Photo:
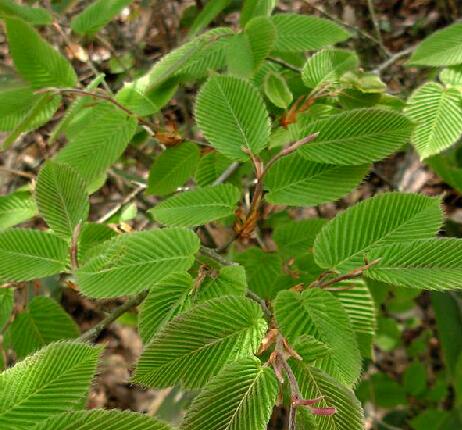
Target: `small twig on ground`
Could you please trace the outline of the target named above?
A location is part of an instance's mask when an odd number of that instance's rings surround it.
[[[136,295],[129,299],[123,304],[116,308],[110,313],[101,321],[92,328],[82,334],[79,338],[80,341],[89,342],[94,342],[98,337],[101,333],[104,330],[112,323],[119,318],[119,317],[132,308],[142,303],[148,294],[148,290],[145,290]]]
[[[379,22],[376,15],[375,8],[373,2],[375,0],[367,0],[367,3],[370,16],[373,23],[376,35],[376,38],[380,47],[383,52],[387,52],[388,57],[390,54],[386,47],[384,45]]]
[[[240,163],[236,162],[232,162],[229,166],[212,184],[212,185],[216,185],[221,184],[227,180],[240,166]]]
[[[147,187],[144,185],[140,185],[136,188],[130,193],[120,202],[96,221],[99,223],[102,223],[107,221],[108,220],[120,210],[123,206],[127,204],[133,199],[142,191]]]
[[[17,170],[8,168],[3,166],[0,166],[0,172],[4,172],[10,174],[23,177],[30,179],[34,179],[35,177],[35,175],[31,173]]]

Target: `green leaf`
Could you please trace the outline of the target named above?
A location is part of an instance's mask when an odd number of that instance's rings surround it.
[[[0,17],[7,16],[16,17],[28,22],[34,25],[40,26],[41,25],[49,25],[52,21],[52,17],[49,12],[45,9],[40,7],[31,7],[27,5],[18,4],[12,0],[0,0]]]
[[[44,218],[50,228],[59,236],[65,239],[70,239],[77,225],[81,222],[86,221],[89,211],[89,205],[85,182],[74,169],[64,164],[59,164],[52,161],[48,161],[38,175],[36,189],[36,200],[40,215]]]
[[[213,378],[201,393],[194,399],[179,430],[225,430],[229,429],[250,430],[266,430],[278,392],[278,384],[273,371],[268,365],[263,365],[257,358],[248,358],[226,366],[217,376]]]
[[[116,95],[116,99],[130,109],[140,115],[146,115],[154,113],[160,109],[159,102],[155,96],[156,90],[160,90],[162,85],[167,93],[174,92],[175,84],[175,78],[197,78],[206,75],[210,69],[215,70],[225,65],[224,48],[228,42],[227,38],[235,33],[229,28],[220,27],[209,31],[193,39],[167,54],[150,69],[145,75],[131,83],[126,84]],[[173,78],[173,85],[166,81]]]
[[[352,280],[348,281],[337,283],[339,291],[332,291],[333,295],[339,300],[348,315],[352,326],[355,332],[360,352],[363,357],[371,358],[373,336],[374,336],[376,328],[376,310],[374,301],[368,287],[360,280]]]
[[[25,190],[20,190],[4,196],[0,196],[0,230],[8,228],[28,220],[37,214],[37,208],[30,192]]]
[[[79,172],[87,184],[99,177],[120,157],[129,143],[136,129],[136,120],[129,116],[113,105],[105,102],[85,111],[85,113],[73,127],[72,132],[67,132],[68,144],[55,156],[54,160],[69,165]]]
[[[237,34],[230,40],[226,52],[226,58],[229,71],[232,74],[244,78],[251,78],[263,63],[265,59],[270,53],[276,37],[275,29],[270,19],[262,16],[253,19],[248,22],[243,33]]]
[[[93,409],[92,410],[67,412],[59,415],[56,415],[34,426],[31,430],[74,430],[78,428],[80,430],[94,430],[102,428],[106,430],[172,430],[169,426],[145,414],[128,411]]]
[[[179,187],[183,185],[195,173],[200,157],[200,152],[196,144],[185,142],[181,144],[167,149],[156,159],[151,168],[148,182],[147,193],[155,195],[162,196],[172,193]]]
[[[247,289],[246,275],[245,270],[242,266],[235,265],[233,266],[223,266],[218,273],[213,273],[202,282],[194,296],[194,302],[197,303],[204,302],[222,296],[229,295],[244,296]]]
[[[37,296],[32,299],[28,306],[26,311],[17,314],[10,328],[12,346],[19,358],[23,358],[50,343],[58,340],[75,338],[79,336],[80,331],[77,325],[58,303],[49,297],[41,296]]]
[[[265,197],[270,203],[277,204],[309,207],[339,199],[353,190],[359,185],[369,170],[369,165],[349,166],[338,166],[330,164],[322,164],[310,161],[299,155],[297,152],[284,157],[277,162],[269,171],[265,179],[265,187],[269,192]]]
[[[433,33],[428,37],[422,41],[412,55],[407,64],[414,66],[442,66],[457,65],[462,63],[462,23],[455,23],[451,25]]]
[[[71,29],[80,35],[93,35],[103,28],[106,25],[126,7],[134,0],[95,0],[81,12],[72,18],[71,23]]]
[[[189,388],[202,387],[211,377],[215,375],[229,362],[248,357],[256,352],[267,329],[267,325],[262,316],[262,311],[257,304],[247,299],[234,296],[225,296],[196,306],[187,312],[178,316],[168,323],[154,338],[144,351],[138,363],[133,381],[146,386],[161,388],[171,386],[179,382],[184,386]]]
[[[418,396],[422,394],[426,390],[427,386],[427,372],[425,366],[420,362],[414,362],[409,365],[406,369],[404,373],[403,385],[408,393],[413,396]]]
[[[449,87],[455,87],[459,89],[462,87],[462,64],[457,66],[449,67],[442,70],[439,74],[439,80],[444,84]]]
[[[315,241],[315,260],[321,267],[328,268],[346,269],[361,266],[364,262],[364,257],[369,255],[372,248],[413,240],[427,239],[435,236],[443,223],[443,215],[439,198],[432,198],[421,195],[398,193],[385,193],[366,200],[348,209],[329,222],[321,231]]]
[[[274,253],[265,252],[259,248],[255,247],[250,247],[245,251],[234,256],[235,261],[243,265],[246,271],[249,288],[262,297],[269,299],[274,297],[277,285],[276,282],[281,274],[282,276],[282,260],[278,254]]]
[[[409,241],[373,249],[369,254],[372,259],[380,259],[379,263],[364,272],[364,276],[395,285],[416,288],[440,290],[462,288],[462,240],[451,238],[443,239],[434,239]]]
[[[264,82],[264,90],[265,94],[272,103],[276,106],[280,108],[285,109],[290,105],[293,99],[293,95],[286,81],[282,75],[276,72],[270,71],[265,75]]]
[[[216,75],[208,79],[201,89],[197,97],[195,112],[197,124],[209,142],[220,152],[231,159],[245,161],[248,157],[243,148],[257,155],[267,145],[270,132],[270,120],[262,98],[257,89],[246,81],[232,76],[220,76]]]
[[[30,82],[34,89],[48,87],[73,87],[77,85],[77,77],[75,72],[67,60],[41,37],[32,27],[22,20],[13,18],[5,19],[7,32],[8,46],[15,65],[20,74],[26,81]]]
[[[179,228],[171,228],[169,229],[159,229],[120,235],[109,241],[100,254],[91,259],[78,269],[76,274],[82,294],[92,297],[114,297],[136,293],[153,286],[172,273],[187,271],[194,262],[194,254],[199,250],[199,238],[190,230]]]
[[[0,330],[2,330],[5,325],[9,320],[14,306],[14,288],[2,288],[0,291]]]
[[[81,407],[83,397],[87,395],[91,381],[94,375],[101,348],[75,342],[61,342],[49,345],[35,354],[18,363],[13,367],[0,374],[0,427],[5,430],[18,430],[30,428],[53,415]]]
[[[17,120],[9,135],[3,140],[3,146],[1,149],[6,150],[19,138],[21,134],[31,130],[37,127],[48,120],[53,116],[60,104],[61,98],[60,96],[53,96],[50,94],[43,94],[33,99],[33,103],[27,111],[22,117],[10,117],[13,121]]]
[[[231,0],[208,0],[204,7],[196,17],[193,22],[189,30],[188,34],[190,37],[194,36],[202,31],[230,4]]]
[[[81,266],[83,264],[91,258],[97,255],[100,248],[99,247],[104,245],[105,242],[115,237],[117,234],[113,229],[106,225],[94,223],[84,223],[81,229],[78,239],[78,261]]]
[[[446,89],[442,85],[432,82],[428,82],[413,92],[408,101],[406,112],[410,118],[417,123],[412,136],[412,142],[422,159],[438,153],[449,147],[457,141],[462,133],[462,98],[460,93],[457,89],[451,88]]]
[[[316,430],[363,430],[365,426],[362,408],[360,403],[351,390],[341,385],[333,378],[317,368],[307,365],[302,362],[297,362],[292,364],[302,395],[307,399],[323,398],[314,407],[335,407],[336,413],[330,416],[313,416],[316,426]]]
[[[157,221],[165,225],[178,226],[196,226],[224,218],[233,214],[240,198],[240,190],[229,184],[220,184],[220,185],[205,187],[183,192],[171,197],[157,205],[149,211]]]
[[[313,288],[300,293],[292,291],[280,291],[274,303],[275,316],[280,329],[289,342],[294,343],[298,337],[306,334],[312,336],[317,340],[323,343],[332,350],[332,355],[315,361],[315,365],[347,385],[353,385],[358,379],[361,373],[361,359],[355,335],[349,318],[341,303],[330,292]]]
[[[277,245],[280,254],[287,258],[294,257],[298,255],[307,253],[314,245],[314,241],[316,236],[327,221],[324,219],[314,218],[312,219],[306,219],[298,221],[292,221],[277,227],[275,229],[273,233],[273,239]]]
[[[0,279],[3,281],[25,281],[53,275],[61,272],[65,270],[68,258],[68,248],[67,243],[55,235],[37,230],[25,229],[10,229],[0,232]]]
[[[319,133],[318,137],[312,142],[300,148],[298,152],[306,158],[316,162],[343,165],[362,165],[373,161],[377,161],[398,150],[405,144],[411,134],[413,125],[409,119],[397,112],[374,109],[357,109],[330,116],[327,118],[308,122],[298,128],[297,141],[313,133]]]
[[[240,24],[243,28],[249,20],[258,16],[270,16],[272,12],[276,5],[276,0],[244,0],[243,5],[240,16]]]
[[[271,17],[276,28],[277,36],[275,50],[292,52],[317,50],[337,43],[345,40],[350,37],[350,33],[343,28],[331,21],[314,16],[310,16],[291,14],[278,14]]]
[[[302,73],[302,77],[303,81],[308,88],[316,88],[325,87],[339,82],[339,80],[345,72],[355,69],[359,66],[359,60],[355,52],[338,49],[327,49],[319,52],[310,57],[305,64]]]
[[[224,172],[230,166],[231,162],[228,158],[217,152],[213,151],[202,156],[197,167],[196,174],[195,178],[197,183],[202,187],[213,184]]]
[[[144,343],[149,342],[156,333],[163,327],[174,317],[183,310],[193,286],[193,278],[187,273],[175,273],[161,281],[150,290],[142,305],[138,321],[139,333]]]

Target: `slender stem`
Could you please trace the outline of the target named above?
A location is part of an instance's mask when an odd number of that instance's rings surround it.
[[[111,95],[74,88],[62,88],[48,87],[36,91],[37,94],[51,92],[63,94],[67,94],[79,96],[84,97],[91,97],[95,99],[100,99],[111,103],[119,109],[128,115],[134,117],[137,121],[148,129],[152,135],[155,135],[155,132],[152,128],[152,124],[147,121],[139,116],[112,97]]]
[[[232,162],[228,167],[212,184],[212,185],[216,185],[220,184],[224,182],[240,167],[240,163],[236,162]]]
[[[392,65],[401,58],[406,56],[413,52],[416,48],[416,46],[412,46],[403,50],[391,55],[388,59],[376,67],[373,71],[374,72],[378,74]]]
[[[354,269],[346,274],[330,279],[324,282],[319,282],[319,280],[313,282],[309,287],[318,287],[324,289],[342,281],[347,280],[353,279],[361,276],[363,273],[365,271],[378,263],[379,263],[380,259],[376,259],[371,262],[364,265],[358,268]]]
[[[70,246],[70,258],[71,268],[74,273],[78,268],[78,240],[80,235],[82,223],[80,221],[75,228],[72,234]]]
[[[387,51],[383,43],[383,40],[378,19],[377,18],[374,5],[373,2],[375,0],[367,0],[368,8],[374,27],[378,43],[383,52]]]
[[[147,289],[134,296],[128,300],[123,304],[116,308],[110,313],[101,321],[92,328],[87,331],[80,336],[79,340],[89,342],[94,342],[98,337],[101,333],[104,330],[112,323],[119,318],[119,317],[132,308],[142,303],[148,294]]]
[[[207,257],[211,259],[224,266],[230,266],[237,265],[237,263],[232,262],[228,260],[219,254],[214,250],[210,248],[203,246],[201,246],[199,251],[202,255]]]
[[[246,295],[248,298],[254,301],[259,304],[263,311],[268,321],[271,321],[272,317],[272,313],[266,303],[262,298],[252,291],[251,290],[247,290]]]
[[[119,211],[122,207],[128,203],[133,199],[142,191],[147,187],[143,184],[136,188],[129,194],[120,202],[110,210],[101,217],[99,218],[97,222],[100,223],[106,222],[108,220]]]
[[[280,65],[289,70],[299,73],[301,72],[301,69],[279,58],[273,57],[269,57],[266,59],[270,62]]]

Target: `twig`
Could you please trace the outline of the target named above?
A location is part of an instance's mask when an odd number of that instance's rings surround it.
[[[325,288],[329,287],[334,284],[341,282],[341,281],[353,279],[362,276],[363,272],[367,270],[378,263],[379,263],[380,259],[376,259],[371,262],[364,265],[358,268],[354,269],[346,274],[331,279],[320,283],[319,280],[314,281],[309,287],[310,288],[317,287],[325,289]]]
[[[266,303],[262,298],[252,291],[247,289],[246,296],[247,297],[252,300],[259,304],[263,311],[265,316],[268,321],[271,321],[272,317],[272,313]]]
[[[142,303],[148,293],[147,289],[134,296],[128,300],[123,304],[116,308],[101,321],[92,328],[87,331],[80,336],[79,340],[89,342],[94,342],[98,337],[101,333],[104,330],[112,323],[119,318],[119,317],[132,308]]]
[[[121,201],[108,212],[98,219],[97,223],[102,223],[107,221],[108,220],[119,211],[122,207],[128,203],[134,198],[142,191],[147,187],[144,185],[140,185],[136,188]]]
[[[381,50],[385,56],[390,56],[390,52],[378,39],[367,32],[358,27],[344,22],[340,19],[330,14],[319,7],[311,4],[308,0],[304,0],[305,3],[318,12],[322,15],[342,26],[355,32],[360,36],[364,38],[369,40],[375,44],[378,45]]]
[[[394,54],[391,54],[388,59],[379,65],[374,69],[373,68],[373,72],[379,74],[384,70],[395,63],[395,62],[413,52],[416,48],[416,46],[412,46],[405,49]]]
[[[71,268],[74,273],[78,268],[78,240],[80,235],[82,223],[80,221],[75,228],[72,234],[70,246],[70,258]]]
[[[382,37],[379,23],[376,15],[375,8],[373,2],[373,0],[367,0],[368,9],[373,23],[378,43],[383,52],[387,52],[387,50],[384,45]],[[389,55],[389,53],[386,54]]]
[[[207,257],[211,259],[224,266],[233,266],[238,264],[233,262],[232,262],[223,257],[214,250],[210,248],[203,246],[201,246],[199,251],[202,255]]]
[[[224,182],[240,167],[240,163],[236,162],[232,162],[228,167],[212,184],[212,185],[216,185],[220,184]]]
[[[82,89],[72,88],[62,88],[48,87],[36,91],[35,93],[38,94],[50,92],[61,94],[65,94],[76,95],[82,97],[91,97],[95,99],[100,99],[109,102],[128,115],[133,117],[141,124],[148,129],[151,135],[155,136],[155,132],[152,127],[152,124],[142,118],[119,102],[113,97],[109,95],[101,93],[88,91]]]
[[[266,59],[270,62],[280,65],[289,70],[299,73],[301,72],[301,69],[279,58],[273,57],[269,57]]]
[[[31,173],[17,170],[8,168],[3,166],[0,166],[0,172],[4,171],[3,172],[31,179],[35,179],[35,175]]]

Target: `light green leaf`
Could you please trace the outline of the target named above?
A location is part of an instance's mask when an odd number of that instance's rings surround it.
[[[14,306],[14,288],[2,288],[0,291],[0,330],[2,330],[5,325],[9,320]]]
[[[234,256],[235,261],[243,265],[246,271],[249,288],[262,297],[269,299],[274,297],[277,285],[276,282],[281,274],[282,276],[282,260],[278,254],[274,253],[265,252],[256,247],[250,247],[245,251]]]
[[[462,84],[462,64],[457,66],[449,67],[442,70],[439,74],[439,80],[444,84],[449,87],[455,87],[461,90]]]
[[[158,204],[149,211],[157,221],[165,225],[178,226],[196,226],[205,224],[212,221],[218,220],[233,214],[240,198],[240,190],[229,184],[221,184],[219,185],[199,188],[177,194]]]
[[[216,75],[208,79],[201,89],[197,98],[195,112],[197,124],[209,142],[220,152],[231,159],[245,161],[248,157],[243,148],[257,155],[267,145],[270,132],[270,120],[262,98],[256,88],[246,81],[232,76],[220,76]]]
[[[243,358],[249,357],[256,352],[267,329],[267,325],[262,316],[262,311],[257,304],[247,299],[234,296],[225,296],[196,306],[187,312],[178,316],[168,323],[154,338],[144,351],[138,363],[133,381],[146,386],[161,388],[171,386],[179,382],[184,386],[190,388],[202,387],[210,378],[218,373],[226,363]]]
[[[217,297],[228,295],[244,296],[247,289],[246,275],[245,270],[242,266],[235,265],[233,266],[223,266],[218,273],[213,273],[206,278],[200,285],[194,296],[194,302],[198,303],[207,301]]]
[[[78,239],[78,261],[80,265],[82,265],[91,258],[98,255],[99,247],[104,245],[105,242],[115,237],[117,234],[114,230],[105,224],[89,223],[84,223],[81,229]]]
[[[92,297],[114,297],[136,293],[153,286],[172,273],[187,271],[194,262],[194,254],[199,250],[199,239],[192,231],[180,228],[171,228],[169,229],[158,229],[117,236],[106,244],[100,254],[91,259],[78,269],[77,274],[78,284],[83,294]]]
[[[243,33],[233,36],[228,45],[226,52],[227,65],[230,73],[243,78],[251,78],[263,63],[265,59],[270,53],[274,43],[276,36],[275,28],[270,19],[264,16],[255,18],[248,22]]]
[[[33,129],[42,123],[48,121],[53,116],[59,105],[61,100],[61,96],[53,96],[50,94],[42,94],[33,100],[33,103],[29,110],[20,118],[18,118],[11,132],[3,141],[3,147],[0,149],[7,150],[21,135],[21,134]]]
[[[290,14],[278,14],[271,17],[276,28],[277,36],[275,50],[292,52],[317,50],[337,43],[345,40],[350,37],[350,33],[332,21],[313,16]]]
[[[265,94],[271,102],[275,105],[280,108],[285,109],[290,105],[293,99],[293,95],[286,81],[282,75],[276,72],[270,71],[265,75],[264,82],[264,86],[263,86]]]
[[[289,342],[294,343],[300,335],[308,335],[323,343],[332,350],[332,354],[315,361],[314,365],[324,370],[347,385],[353,385],[359,378],[361,371],[361,359],[355,335],[349,318],[341,303],[329,292],[319,289],[312,288],[300,293],[292,291],[280,291],[274,303],[275,316],[280,329]]]
[[[8,228],[28,220],[37,214],[37,208],[30,192],[25,190],[23,191],[17,191],[7,195],[0,196],[0,230]]]
[[[376,328],[376,314],[374,301],[368,288],[362,280],[351,280],[350,281],[340,282],[336,286],[340,289],[331,293],[339,300],[349,317],[352,326],[355,332],[362,357],[371,358],[373,336],[374,336]]]
[[[280,159],[268,172],[265,179],[265,187],[269,192],[265,197],[270,203],[277,204],[309,207],[323,203],[337,200],[350,192],[359,185],[369,170],[369,165],[349,166],[338,166],[330,164],[321,164],[307,160],[296,152]]]
[[[198,184],[202,187],[213,184],[215,180],[219,178],[228,167],[230,166],[231,162],[228,158],[217,152],[213,151],[202,156],[197,167],[196,174],[195,178]]]
[[[173,95],[176,87],[175,78],[197,78],[206,75],[209,70],[215,70],[224,66],[225,62],[224,48],[228,42],[227,38],[234,34],[230,28],[219,27],[209,31],[193,39],[166,55],[151,68],[145,75],[131,83],[126,84],[116,95],[117,100],[140,115],[147,115],[157,112],[160,108],[159,101],[155,93],[163,87],[163,101]],[[166,82],[173,77],[173,82]]]
[[[25,229],[9,229],[4,231],[0,232],[0,279],[4,281],[25,281],[53,275],[65,270],[68,258],[68,247],[66,242],[55,235],[37,230]]]
[[[95,0],[81,12],[72,18],[71,23],[71,29],[75,32],[81,35],[93,35],[103,28],[106,25],[126,7],[134,0]]]
[[[462,288],[462,240],[454,238],[424,240],[398,243],[380,248],[375,248],[370,253],[372,259],[380,259],[379,263],[373,266],[363,274],[367,277],[395,285],[416,288],[441,290]]]
[[[12,346],[19,358],[23,358],[50,343],[59,340],[75,338],[79,336],[80,332],[78,326],[59,304],[49,297],[41,296],[33,298],[29,304],[26,311],[17,314],[10,328]]]
[[[195,173],[200,157],[200,152],[196,144],[185,142],[181,144],[165,150],[154,162],[151,168],[148,182],[147,193],[155,195],[162,196],[172,193],[179,187],[183,185]]]
[[[316,424],[316,430],[363,430],[365,426],[362,407],[360,403],[356,398],[353,391],[341,385],[332,377],[317,368],[307,365],[302,362],[293,362],[292,366],[303,396],[307,399],[313,399],[322,397],[319,403],[316,403],[315,407],[335,407],[336,413],[330,416],[312,416]]]
[[[462,63],[462,23],[455,23],[451,25],[433,33],[428,37],[422,41],[412,55],[407,64],[413,66],[442,66],[457,65]]]
[[[316,162],[343,165],[362,165],[373,161],[377,161],[398,150],[406,143],[411,134],[413,125],[409,119],[397,112],[374,109],[357,109],[330,116],[327,118],[308,122],[302,126],[298,127],[296,140],[301,139],[313,133],[319,133],[318,137],[312,142],[300,148],[298,152],[306,158]]]
[[[318,88],[336,84],[344,73],[350,70],[356,69],[359,65],[359,60],[355,52],[338,49],[327,49],[319,52],[310,57],[305,64],[302,73],[302,78],[305,84],[309,88]]]
[[[107,103],[101,103],[96,106],[86,110],[84,115],[73,126],[72,131],[68,131],[67,135],[69,142],[55,157],[55,161],[67,164],[76,169],[88,184],[105,172],[121,155],[129,143],[136,129],[136,122],[134,118],[128,116],[114,105]]]
[[[49,345],[35,354],[18,363],[13,367],[0,374],[0,427],[5,430],[20,430],[30,428],[53,415],[81,407],[83,397],[87,395],[91,381],[94,375],[101,348],[75,342],[61,342]]]
[[[86,411],[82,411],[68,412],[54,416],[34,426],[31,430],[74,430],[78,428],[80,430],[94,430],[103,428],[106,430],[172,430],[169,426],[145,414],[128,411],[94,409]]]
[[[13,18],[5,19],[7,32],[8,46],[15,65],[18,71],[23,78],[31,84],[34,89],[46,87],[73,87],[77,85],[77,77],[75,72],[67,60],[41,37],[32,27],[22,20]]]
[[[244,0],[243,5],[240,16],[240,24],[243,28],[249,20],[258,16],[270,16],[272,12],[276,5],[276,0]]]
[[[35,195],[40,215],[44,218],[50,228],[59,236],[65,239],[70,239],[77,225],[81,222],[86,221],[89,211],[89,205],[85,182],[75,170],[69,166],[64,164],[59,164],[52,161],[48,161],[38,175]]]
[[[268,365],[263,365],[257,358],[248,358],[226,366],[217,376],[213,378],[201,393],[196,397],[188,411],[184,420],[180,426],[180,430],[226,430],[230,429],[249,430],[266,430],[278,392],[278,384],[273,371]]]
[[[442,85],[432,82],[428,82],[413,92],[408,101],[408,105],[406,111],[408,115],[416,124],[412,137],[412,142],[422,159],[438,153],[449,147],[457,141],[462,133],[462,97],[459,91],[453,88],[445,89]]]
[[[7,16],[16,17],[28,22],[34,25],[40,26],[41,25],[49,25],[52,21],[52,17],[49,12],[45,9],[40,7],[31,7],[26,4],[17,4],[16,1],[10,0],[0,0],[0,17]]]
[[[188,34],[190,37],[194,36],[202,31],[230,4],[231,0],[208,0],[206,4],[194,20],[189,30]]]
[[[314,245],[314,241],[316,236],[327,221],[324,219],[315,218],[311,219],[306,219],[298,221],[292,221],[276,227],[273,233],[273,239],[277,245],[279,252],[287,258],[294,257],[298,255],[307,253]]]
[[[155,334],[180,312],[184,310],[189,295],[193,286],[193,278],[187,273],[175,273],[161,281],[150,290],[142,305],[138,321],[139,333],[144,343],[149,342]]]
[[[364,256],[369,257],[370,252],[374,247],[387,246],[399,242],[426,239],[434,237],[442,225],[443,215],[439,198],[432,198],[422,195],[398,193],[385,193],[366,200],[348,209],[329,222],[321,231],[316,239],[314,248],[316,261],[320,266],[325,268],[350,269],[364,264]]]

